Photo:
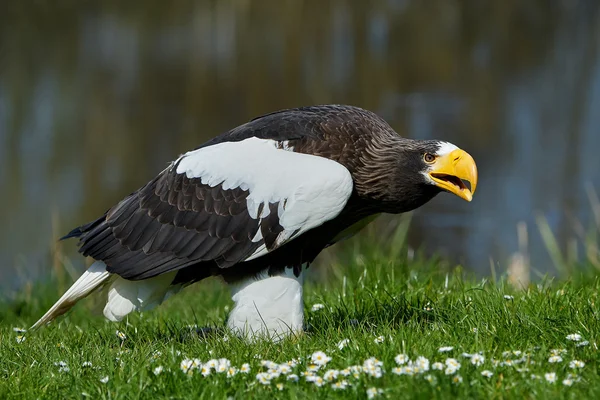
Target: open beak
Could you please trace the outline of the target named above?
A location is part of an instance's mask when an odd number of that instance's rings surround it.
[[[457,149],[444,156],[440,156],[431,164],[431,168],[428,174],[438,187],[452,193],[465,200],[470,202],[477,186],[478,174],[475,162],[471,155],[461,149]],[[470,185],[469,189],[466,183]]]

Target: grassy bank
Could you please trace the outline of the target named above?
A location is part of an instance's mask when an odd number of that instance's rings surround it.
[[[596,279],[556,282],[546,281],[517,293],[504,284],[465,278],[459,268],[447,272],[438,262],[399,261],[395,266],[387,261],[391,255],[348,251],[343,270],[330,274],[327,285],[308,284],[304,293],[309,332],[301,337],[276,344],[264,342],[251,345],[222,334],[201,339],[190,326],[222,325],[231,304],[226,290],[216,281],[195,285],[152,312],[133,316],[120,324],[106,323],[100,315],[99,297],[82,302],[71,314],[49,327],[35,332],[15,332],[15,328],[27,327],[57,299],[59,290],[48,286],[33,289],[27,298],[4,304],[0,311],[0,398],[230,398],[296,397],[301,398],[365,398],[372,394],[385,398],[480,397],[600,398],[597,342],[600,332],[598,295],[600,284]],[[236,369],[221,373],[213,369],[204,377],[201,370],[210,359],[225,359]],[[311,356],[320,350],[332,359],[307,378],[302,375],[314,368]],[[278,365],[294,360],[292,368],[280,367],[268,374],[269,360]],[[401,353],[415,363],[398,364],[395,359]],[[249,364],[250,373],[243,373],[242,365]],[[226,360],[221,360],[221,368],[229,370]]]

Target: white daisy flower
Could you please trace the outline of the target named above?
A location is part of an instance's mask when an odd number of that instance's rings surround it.
[[[445,374],[448,375],[452,375],[454,374],[459,370],[455,367],[451,366],[447,366],[444,371]]]
[[[487,378],[491,378],[493,376],[493,372],[492,372],[488,370],[485,370],[481,372],[481,375]]]
[[[545,380],[549,383],[555,383],[557,378],[556,373],[552,372],[553,373],[548,373],[544,374]]]
[[[300,362],[300,360],[298,359],[293,359],[286,362],[286,363],[289,367],[293,368],[297,366]]]
[[[278,383],[277,382],[276,387],[279,391],[283,391],[284,390],[284,386],[283,383]]]
[[[512,353],[514,356],[519,357],[522,355],[522,351],[518,350],[513,350]]]
[[[320,387],[321,387],[325,384],[325,380],[321,377],[319,376],[315,376],[311,378],[310,382],[312,382],[315,386]],[[307,380],[308,381],[309,381],[308,377]]]
[[[220,358],[218,361],[218,365],[221,366],[226,366],[224,367],[229,368],[231,365],[231,361],[226,358]]]
[[[314,379],[315,374],[314,372],[308,371],[304,371],[299,374],[307,380],[305,381],[311,381],[313,377]]]
[[[363,365],[363,369],[366,367],[364,366],[372,365],[376,366],[381,367],[383,366],[383,362],[374,357],[371,357],[364,361]]]
[[[23,333],[27,332],[27,330],[23,328],[18,327],[14,327],[12,328],[13,332],[19,333]]]
[[[118,330],[117,329],[115,333],[118,338],[122,341],[126,340],[127,337],[126,336],[124,333]]]
[[[256,374],[256,380],[258,380],[258,382],[264,385],[270,385],[271,383],[271,374],[270,374],[266,372],[258,372],[260,373]]]
[[[330,361],[331,361],[331,357],[328,357],[325,353],[321,351],[316,351],[318,352],[314,352],[311,356],[311,362],[316,365],[320,366],[325,365]]]
[[[415,372],[419,372],[421,373],[429,371],[430,367],[430,361],[426,358],[422,356],[418,356],[413,365],[413,367],[418,369],[419,370]]]
[[[566,339],[572,341],[578,342],[582,340],[582,336],[580,334],[576,333],[572,334],[570,334],[566,336]]]
[[[335,390],[342,390],[346,389],[349,385],[348,381],[344,380],[343,380],[336,382],[330,386]]]
[[[193,358],[195,359],[192,359],[191,369],[198,369],[202,364],[201,360],[197,358]]]
[[[439,353],[449,352],[453,350],[455,348],[452,346],[443,346],[445,347],[440,347],[438,350]]]
[[[291,367],[287,364],[280,364],[278,367],[278,372],[279,372],[284,375],[286,375],[292,372],[292,367]]]
[[[105,384],[109,381],[109,377],[107,376],[106,376],[102,378],[101,377],[100,382]]]
[[[452,382],[457,385],[462,383],[463,382],[463,378],[459,375],[455,375],[452,379]]]
[[[295,374],[291,374],[287,375],[286,379],[289,381],[297,382],[299,380],[299,376]]]
[[[82,363],[82,367],[85,368],[92,367],[92,363],[88,361],[86,361]]]
[[[363,363],[362,370],[364,373],[372,377],[379,378],[383,375],[383,372],[381,367],[383,364],[381,361],[373,357],[368,359]]]
[[[163,366],[159,366],[153,369],[153,371],[154,375],[158,375],[162,373],[163,371]]]
[[[572,379],[567,378],[563,380],[562,383],[565,386],[572,386],[574,382]]]
[[[434,370],[443,370],[445,365],[440,362],[434,362],[431,367]]]
[[[405,375],[412,376],[419,372],[419,371],[418,367],[411,365],[407,365],[399,368],[400,370],[400,375]]]
[[[191,373],[192,371],[192,367],[193,361],[189,359],[185,359],[180,362],[180,369],[185,373]]]
[[[241,373],[245,373],[246,374],[250,372],[251,368],[249,364],[248,363],[244,363],[240,368],[239,372]]]
[[[553,349],[549,351],[552,357],[553,356],[563,355],[567,353],[566,349]]]
[[[374,343],[378,344],[383,343],[385,339],[384,336],[379,336],[374,339]]]
[[[267,372],[270,376],[270,379],[274,379],[279,377],[281,374],[279,370],[277,369],[268,369]]]
[[[352,373],[350,369],[351,368],[346,368],[339,371],[340,375],[347,377],[351,375]]]
[[[505,295],[503,296],[505,300],[514,300],[514,296],[510,295]]]
[[[554,355],[550,357],[549,356],[548,362],[551,363],[559,363],[563,361],[562,357],[558,355]]]
[[[424,379],[431,384],[435,384],[437,382],[437,378],[434,376],[430,374],[428,374],[424,376]]]
[[[259,382],[260,383],[264,385],[268,385],[271,383],[270,374],[263,372],[256,374],[256,378]]]
[[[16,342],[20,344],[21,343],[23,343],[26,339],[26,337],[22,335],[18,335],[17,337],[16,335]]]
[[[261,366],[265,367],[270,369],[275,368],[279,365],[278,364],[270,360],[261,360],[260,362]]]
[[[307,371],[313,373],[318,371],[319,370],[321,366],[319,365],[313,364],[309,364],[306,368]]]
[[[383,390],[378,388],[372,387],[368,389],[367,390],[367,395],[368,399],[371,399],[380,395],[383,393]]]
[[[349,367],[351,374],[355,379],[359,379],[363,370],[362,366],[358,365],[354,365]]]
[[[452,375],[454,374],[460,369],[461,365],[456,359],[452,358],[449,358],[445,360],[446,367],[444,371],[446,375]]]
[[[215,370],[215,372],[219,373],[223,373],[228,371],[229,367],[227,365],[223,364],[219,364]]]
[[[211,374],[212,370],[207,364],[203,364],[199,369],[202,376],[205,377],[206,377]]]
[[[311,311],[314,312],[318,311],[326,307],[322,304],[318,303],[314,304],[313,305],[311,308]]]
[[[66,367],[67,365],[67,363],[63,361],[58,361],[60,362],[54,362],[54,365],[60,367]]]
[[[377,378],[381,378],[383,375],[383,370],[380,368],[382,367],[376,367],[365,371],[366,374],[372,377]]]
[[[235,367],[230,367],[227,370],[227,374],[225,375],[229,378],[232,377],[236,375],[238,371],[237,370]]]
[[[362,366],[358,365],[354,365],[349,367],[350,371],[354,374],[355,373],[361,373],[362,371]]]
[[[399,365],[403,365],[409,361],[409,357],[405,354],[398,354],[394,359],[397,364]]]
[[[483,365],[485,361],[485,357],[483,355],[477,354],[473,354],[473,355],[471,358],[471,364],[476,365],[474,366],[479,366]]]
[[[340,371],[332,369],[334,370],[329,370],[324,373],[323,377],[326,381],[331,382],[337,379],[339,372]]]
[[[589,345],[589,341],[585,340],[587,341],[583,341],[576,343],[575,347],[576,346],[577,347],[581,347],[588,346]]]
[[[584,368],[585,364],[583,361],[576,360],[572,360],[569,364],[569,366],[571,369]]]

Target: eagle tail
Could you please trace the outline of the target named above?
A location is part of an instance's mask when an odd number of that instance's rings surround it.
[[[37,328],[52,321],[57,317],[63,314],[73,307],[77,302],[105,284],[112,275],[106,269],[106,264],[101,261],[95,261],[90,267],[44,315],[33,325],[31,329]]]

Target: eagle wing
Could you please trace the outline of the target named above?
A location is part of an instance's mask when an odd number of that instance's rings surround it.
[[[219,268],[228,268],[238,263],[258,258],[280,247],[307,231],[321,225],[339,215],[352,193],[353,183],[349,171],[337,162],[321,157],[289,151],[280,141],[251,137],[243,140],[223,142],[203,147],[185,154],[163,171],[153,180],[108,211],[105,217],[85,227],[81,235],[80,252],[107,263],[108,271],[133,280],[144,279],[189,266],[202,261],[214,261]]]

